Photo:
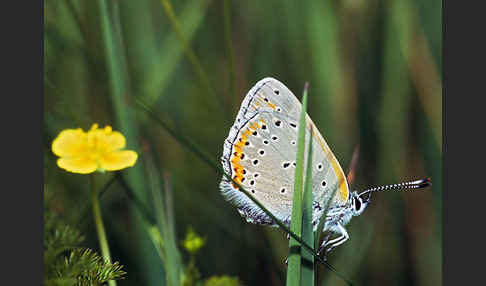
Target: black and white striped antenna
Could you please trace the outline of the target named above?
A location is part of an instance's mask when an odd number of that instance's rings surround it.
[[[359,196],[361,196],[367,193],[375,192],[377,191],[398,190],[414,189],[423,188],[433,185],[431,183],[430,177],[425,179],[417,180],[409,182],[404,182],[396,184],[386,185],[367,189],[360,193]]]

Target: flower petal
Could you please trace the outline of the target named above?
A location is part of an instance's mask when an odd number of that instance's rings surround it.
[[[113,152],[105,154],[99,159],[100,168],[105,170],[110,171],[118,170],[133,166],[136,161],[138,156],[136,152],[129,150],[122,150],[124,151]]]
[[[86,174],[91,173],[97,170],[98,168],[96,161],[92,159],[84,157],[82,158],[79,157],[75,158],[61,158],[57,160],[57,165],[61,168],[74,173]]]
[[[101,136],[98,137],[98,143],[99,148],[108,151],[115,151],[121,149],[125,147],[126,143],[125,137],[119,132],[115,131],[109,131],[111,132],[106,132]]]
[[[82,129],[78,128],[79,129],[67,129],[62,131],[55,139],[52,144],[52,152],[56,155],[60,157],[65,157],[63,156],[72,157],[78,156],[83,153],[86,145],[87,139],[87,135]]]

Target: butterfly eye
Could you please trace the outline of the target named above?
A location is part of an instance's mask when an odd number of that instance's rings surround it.
[[[359,211],[361,207],[361,203],[359,199],[358,198],[354,198],[355,208],[356,211]]]

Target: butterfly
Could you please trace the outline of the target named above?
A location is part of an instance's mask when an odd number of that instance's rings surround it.
[[[290,225],[293,198],[294,176],[296,166],[297,140],[302,105],[293,93],[281,82],[273,78],[267,77],[255,84],[244,98],[234,123],[224,143],[221,161],[225,173],[244,188],[278,219],[286,225]],[[370,202],[372,192],[379,191],[422,188],[430,185],[430,179],[426,179],[366,189],[360,193],[350,191],[346,177],[339,163],[308,114],[306,114],[306,141],[309,142],[312,131],[312,180],[313,214],[312,223],[315,231],[326,206],[328,205],[324,224],[323,233],[327,233],[319,249],[319,255],[324,249],[326,254],[349,239],[349,235],[345,227],[353,217],[362,214]],[[222,195],[236,207],[241,216],[251,223],[273,226],[278,225],[230,180],[224,175],[220,184]],[[333,234],[336,238],[330,239]]]

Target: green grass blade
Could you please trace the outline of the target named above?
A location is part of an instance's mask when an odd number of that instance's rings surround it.
[[[296,165],[294,179],[293,199],[291,221],[290,226],[290,230],[294,232],[297,236],[302,236],[302,219],[303,215],[302,208],[303,182],[304,168],[305,134],[306,124],[305,125],[307,100],[307,85],[305,86],[302,102],[302,109],[299,124],[298,134],[297,151]],[[290,238],[289,245],[288,265],[286,283],[287,286],[300,284],[301,276],[301,244],[293,238]]]
[[[164,265],[166,271],[167,285],[176,286],[180,285],[179,279],[181,271],[181,256],[179,251],[178,251],[176,238],[173,232],[174,230],[168,218],[173,215],[168,213],[167,201],[165,204],[162,194],[161,179],[157,170],[151,159],[146,158],[148,178],[156,217],[158,233],[161,235],[162,241],[156,248],[161,248],[161,257],[165,257]],[[158,234],[152,230],[149,229],[149,235]]]
[[[224,0],[223,4],[224,12],[224,20],[225,36],[227,59],[227,65],[228,65],[227,69],[229,73],[229,84],[230,84],[228,100],[229,114],[233,114],[233,100],[237,100],[237,95],[235,92],[235,75],[233,57],[233,53],[231,31],[231,0]]]
[[[313,219],[313,211],[312,206],[313,198],[312,187],[313,183],[312,178],[312,142],[313,138],[312,133],[312,126],[310,126],[309,139],[307,155],[307,162],[303,200],[302,230],[302,237],[305,242],[310,245],[314,245],[314,239],[312,219]],[[301,285],[314,285],[314,260],[313,255],[306,251],[301,251],[302,258]]]
[[[173,77],[184,53],[180,48],[180,41],[174,33],[169,33],[163,41],[163,49],[159,49],[159,51],[154,57],[148,65],[147,71],[143,77],[141,83],[144,99],[152,106],[166,90],[168,84]],[[188,44],[190,44],[196,33],[205,19],[206,13],[208,9],[208,2],[195,0],[185,3],[179,15],[181,32],[185,37]]]
[[[202,85],[205,89],[208,95],[213,97],[220,105],[221,108],[224,109],[224,105],[220,97],[217,96],[215,92],[210,83],[209,79],[200,62],[196,55],[188,43],[185,36],[182,31],[180,23],[173,9],[172,5],[169,0],[161,0],[161,3],[170,23],[180,42],[187,57],[200,81]]]
[[[113,3],[102,0],[97,0],[100,15],[103,43],[105,50],[105,56],[110,87],[110,100],[112,104],[118,128],[125,136],[128,144],[125,144],[135,150],[140,150],[137,140],[138,136],[138,127],[135,122],[134,117],[134,112],[127,104],[131,99],[130,80],[127,70],[125,58],[126,53],[124,47],[122,38],[118,4],[115,4],[110,15],[108,5]],[[145,221],[143,215],[138,208],[134,208],[135,212],[134,232],[136,239],[130,242],[132,246],[136,247],[139,254],[140,260],[137,261],[140,267],[145,269],[143,278],[146,285],[156,285],[162,274],[161,267],[154,262],[158,262],[158,258],[148,238],[141,236],[146,234]],[[146,183],[144,179],[143,162],[144,158],[142,156],[136,165],[124,171],[127,175],[127,183],[136,195],[136,197],[142,199],[146,203],[144,190]]]
[[[403,148],[395,148],[407,141],[410,119],[410,105],[411,87],[408,75],[408,69],[405,56],[400,50],[400,44],[411,45],[411,32],[410,15],[411,11],[407,9],[407,5],[401,1],[389,1],[386,7],[388,15],[387,20],[387,27],[385,39],[382,88],[382,97],[381,108],[379,116],[379,134],[378,138],[380,147],[379,162],[378,166],[380,177],[386,180],[394,180],[397,176],[401,176],[407,173],[405,167],[409,161],[410,156],[407,155],[407,150]],[[394,158],[391,162],[389,158]]]

